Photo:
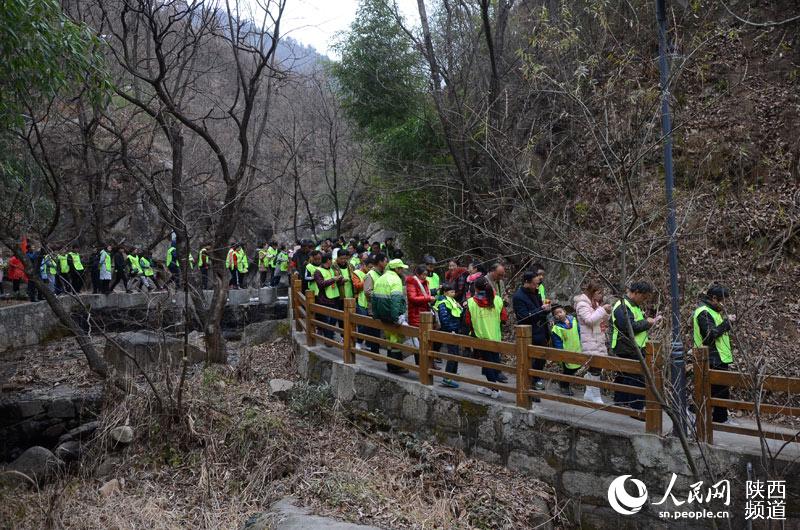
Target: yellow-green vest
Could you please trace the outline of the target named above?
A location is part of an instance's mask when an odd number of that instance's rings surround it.
[[[314,275],[318,267],[309,262],[305,265],[306,273],[306,277],[310,278],[307,282],[309,291],[310,289],[317,297],[319,294],[319,289],[314,280]]]
[[[538,288],[538,293],[543,303],[546,298],[546,292],[545,288],[543,284],[540,284]]]
[[[58,267],[61,274],[65,274],[69,273],[70,267],[69,269],[68,255],[64,254],[64,255],[59,254],[57,257]]]
[[[147,258],[143,257],[139,257],[139,264],[145,276],[149,277],[154,275],[154,270],[153,272],[152,266],[150,262]]]
[[[562,350],[571,352],[582,353],[582,347],[580,337],[579,326],[578,321],[573,317],[569,316],[567,317],[571,322],[571,327],[567,329],[559,325],[558,322],[553,325],[552,333],[558,336],[561,340],[563,345]],[[564,363],[567,368],[572,369],[577,369],[581,367],[581,364],[569,363]]]
[[[335,299],[339,297],[339,289],[337,284],[334,283],[325,288],[325,294],[328,299]],[[324,267],[320,267],[317,269],[321,274],[325,281],[330,280],[334,278],[335,274],[332,268],[326,269]]]
[[[79,254],[75,252],[69,252],[68,255],[72,260],[74,270],[78,271],[82,271],[84,270],[84,266],[82,264],[81,259]]]
[[[499,296],[495,296],[493,302],[493,307],[483,307],[479,306],[473,297],[469,299],[468,304],[471,319],[472,327],[477,338],[495,341],[501,341],[502,337],[501,326],[501,315],[503,307],[503,299]]]
[[[179,266],[179,262],[175,259],[175,255],[176,247],[169,247],[169,248],[166,255],[166,266],[169,267],[173,262],[178,266]]]
[[[445,296],[435,302],[433,306],[434,310],[438,312],[440,306],[443,304],[448,308],[451,314],[455,318],[460,318],[463,310],[462,306],[454,299]]]
[[[284,251],[280,251],[282,252],[277,253],[275,258],[271,262],[273,267],[278,264],[279,271],[284,272],[288,271],[289,259],[288,253]]]
[[[626,299],[616,301],[612,309],[611,318],[612,329],[613,328],[611,345],[612,349],[615,348],[619,333],[615,319],[615,314],[616,310],[623,301],[633,315],[633,320],[636,321],[643,320],[645,317],[643,311],[637,306],[633,305]],[[644,348],[648,340],[648,331],[644,330],[636,334],[634,338],[636,343],[640,348]]]
[[[357,305],[364,309],[368,309],[368,303],[365,292],[364,293],[363,286],[356,299]],[[359,279],[362,283],[366,277],[366,273],[358,269],[353,272]]]
[[[142,269],[140,265],[138,256],[130,254],[127,257],[129,263],[131,272],[134,274],[142,274]]]
[[[695,347],[700,347],[704,346],[698,322],[698,318],[701,313],[705,311],[709,313],[713,319],[715,326],[718,326],[723,323],[724,319],[721,314],[712,308],[706,305],[702,305],[694,311],[693,318],[693,327],[694,343]],[[725,333],[714,341],[721,362],[728,364],[733,362],[732,352],[729,334]]]
[[[430,291],[433,294],[437,293],[440,286],[440,277],[436,272],[432,272],[427,278]]]

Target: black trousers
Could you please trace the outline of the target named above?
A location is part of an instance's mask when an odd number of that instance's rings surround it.
[[[70,282],[74,291],[79,294],[83,289],[83,276],[81,271],[72,270],[70,273]]]
[[[121,281],[127,293],[129,291],[128,282],[128,278],[127,274],[123,271],[115,271],[114,279],[109,288],[108,292],[112,292],[115,288]]]
[[[201,285],[203,290],[207,290],[208,288],[208,268],[209,267],[205,266],[204,267],[200,267],[201,277]]]
[[[711,385],[711,397],[719,399],[730,399],[730,391],[728,386],[720,385]],[[712,422],[725,423],[728,419],[728,411],[726,407],[722,407],[714,406],[712,413]],[[728,364],[720,363],[711,367],[713,368],[711,369],[728,371],[729,369]]]
[[[626,406],[636,410],[644,410],[644,396],[621,391],[615,391],[614,396],[614,403],[618,405]],[[618,373],[615,379],[614,383],[638,387],[645,388],[644,376],[641,374],[636,374]]]

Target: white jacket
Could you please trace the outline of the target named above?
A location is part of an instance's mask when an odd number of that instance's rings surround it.
[[[602,355],[607,356],[606,337],[601,328],[602,323],[609,320],[610,316],[602,306],[593,308],[589,297],[585,294],[581,294],[574,297],[575,308],[580,327],[580,332],[582,349],[584,354]]]

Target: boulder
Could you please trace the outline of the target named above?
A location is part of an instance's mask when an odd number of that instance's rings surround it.
[[[40,446],[35,446],[28,449],[24,452],[13,462],[7,468],[7,470],[14,471],[25,475],[29,477],[41,486],[53,478],[57,472],[64,464],[64,462],[47,449]],[[8,475],[15,482],[26,482],[23,477]]]
[[[269,381],[269,393],[274,396],[280,399],[286,399],[289,393],[294,386],[294,382],[288,380],[282,379],[273,379]]]
[[[164,370],[180,367],[184,352],[183,339],[162,333],[146,331],[118,333],[113,339],[107,341],[104,353],[105,360],[118,376],[124,379],[130,379],[139,375],[140,369],[156,376],[164,374]],[[205,352],[197,347],[190,344],[187,349],[189,363],[199,363],[205,361]]]
[[[101,496],[105,497],[109,497],[117,493],[121,490],[121,484],[119,480],[115,478],[106,482],[99,488],[99,492]]]
[[[126,425],[124,426],[119,426],[112,429],[109,434],[115,445],[128,445],[133,441],[134,437],[134,432],[132,427]]]
[[[99,426],[99,421],[92,421],[83,424],[69,431],[61,436],[58,441],[59,445],[65,442],[76,440],[84,440],[89,438],[96,430]]]
[[[261,322],[254,323],[245,327],[243,331],[241,341],[242,345],[250,346],[262,344],[274,340],[278,335],[277,331],[279,327],[285,321],[277,320],[269,320]]]
[[[80,458],[82,451],[82,446],[79,440],[70,440],[59,444],[54,453],[56,457],[66,462],[76,461]]]

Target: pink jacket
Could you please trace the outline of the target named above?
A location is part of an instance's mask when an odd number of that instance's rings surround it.
[[[575,308],[580,327],[581,342],[583,353],[597,355],[608,355],[606,344],[605,323],[610,320],[610,315],[601,307],[593,308],[590,299],[586,294],[581,294],[574,297]]]

